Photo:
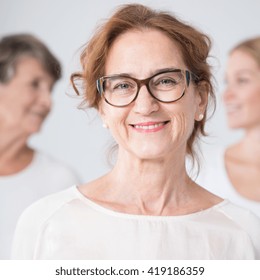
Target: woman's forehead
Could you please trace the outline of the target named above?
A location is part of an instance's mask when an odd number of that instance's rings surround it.
[[[177,43],[172,40],[162,32],[154,29],[150,29],[146,30],[131,30],[121,35],[115,40],[110,49],[105,64],[105,74],[108,75],[116,73],[126,73],[130,75],[134,75],[138,74],[139,76],[143,74],[144,78],[153,73],[158,69],[167,68],[184,68],[184,64],[181,52]]]

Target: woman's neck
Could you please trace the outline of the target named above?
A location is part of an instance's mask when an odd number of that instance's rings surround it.
[[[190,195],[190,187],[194,184],[188,176],[185,169],[185,158],[183,154],[183,160],[179,160],[170,158],[151,160],[143,160],[139,159],[126,152],[122,155],[119,154],[118,160],[113,170],[108,175],[106,178],[106,189],[112,191],[111,198],[116,199],[124,204],[136,206],[139,210],[141,212],[145,214],[153,213],[157,213],[158,215],[165,214],[165,209],[169,209],[169,205],[179,208],[179,204],[188,203]],[[107,188],[109,186],[112,188]]]
[[[0,141],[0,176],[14,174],[22,170],[27,166],[29,165],[33,158],[34,153],[32,149],[28,147],[26,142],[28,138],[18,137],[11,137],[10,134],[8,138],[8,136],[3,137]]]
[[[234,149],[236,155],[242,158],[246,161],[260,165],[260,127],[257,129],[247,130],[242,140],[238,143],[232,146]]]

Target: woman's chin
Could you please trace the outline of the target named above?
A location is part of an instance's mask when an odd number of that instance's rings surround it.
[[[245,128],[245,124],[241,123],[242,122],[232,121],[228,121],[228,127],[231,129],[243,129]]]
[[[26,127],[26,133],[30,136],[41,131],[42,126],[41,124],[37,125],[36,124],[32,124]]]
[[[146,150],[137,150],[139,151],[135,151],[135,153],[134,153],[138,159],[143,160],[158,160],[163,158],[167,156],[167,153],[162,151]]]

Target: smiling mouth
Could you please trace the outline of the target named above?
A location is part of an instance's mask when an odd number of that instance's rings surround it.
[[[227,104],[226,107],[226,112],[229,114],[235,113],[239,111],[241,108],[241,106],[232,104]]]
[[[149,122],[145,123],[131,124],[129,125],[131,126],[136,130],[139,132],[155,132],[161,130],[166,124],[170,122],[171,121],[165,121],[163,122]]]
[[[39,112],[31,111],[31,114],[40,118],[44,119],[46,116],[47,115],[46,112]]]

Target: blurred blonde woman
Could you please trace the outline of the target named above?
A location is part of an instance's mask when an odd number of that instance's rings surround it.
[[[226,70],[226,88],[223,95],[223,99],[226,110],[228,124],[231,129],[240,129],[244,130],[244,135],[241,140],[225,148],[218,149],[213,153],[209,154],[206,159],[206,164],[200,174],[198,181],[214,193],[229,199],[235,203],[249,209],[260,217],[260,36],[247,40],[240,43],[231,50],[228,60]]]

